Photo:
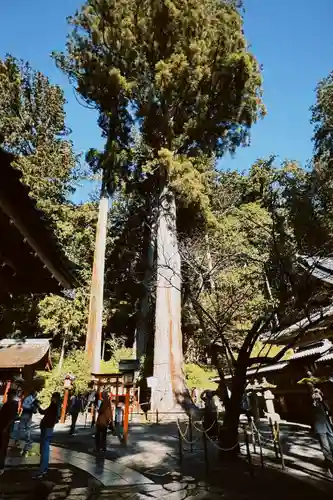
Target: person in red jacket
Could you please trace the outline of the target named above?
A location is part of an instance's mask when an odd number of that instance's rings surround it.
[[[7,400],[1,408],[0,413],[0,475],[4,473],[5,461],[7,454],[10,437],[11,430],[18,413],[18,402],[15,400],[16,392],[15,390],[10,390],[7,396]]]

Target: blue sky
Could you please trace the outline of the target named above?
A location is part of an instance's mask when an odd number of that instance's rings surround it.
[[[314,89],[318,81],[333,70],[333,38],[330,33],[333,16],[333,0],[321,0],[317,3],[312,0],[245,0],[245,34],[258,60],[264,67],[264,99],[268,112],[268,116],[253,127],[251,146],[237,150],[235,158],[225,157],[220,164],[224,168],[246,169],[259,157],[265,157],[273,153],[278,155],[281,160],[287,158],[299,160],[304,166],[311,155],[312,148],[311,139],[312,131],[309,108],[315,99]],[[83,2],[80,0],[12,0],[1,2],[0,11],[0,58],[8,52],[19,58],[29,60],[32,66],[48,75],[52,82],[59,84],[64,89],[67,100],[67,124],[73,131],[72,138],[76,151],[85,151],[91,147],[102,147],[103,143],[96,122],[97,117],[94,112],[83,107],[77,102],[66,78],[58,71],[50,57],[51,50],[63,50],[68,30],[66,19]],[[85,199],[90,188],[87,184],[77,190],[75,197],[76,202]]]

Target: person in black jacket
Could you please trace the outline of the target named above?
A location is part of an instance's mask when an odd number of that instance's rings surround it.
[[[16,417],[18,413],[18,402],[14,399],[16,395],[16,390],[10,390],[7,396],[7,400],[1,408],[0,413],[0,475],[2,475],[4,471],[5,461],[7,454],[8,446],[10,438],[10,432]]]
[[[59,421],[60,413],[60,394],[56,391],[52,396],[50,406],[44,410],[39,406],[39,412],[44,416],[40,424],[41,433],[40,440],[40,462],[39,473],[37,478],[41,478],[47,473],[49,462],[49,456],[50,444],[53,434],[55,424]]]

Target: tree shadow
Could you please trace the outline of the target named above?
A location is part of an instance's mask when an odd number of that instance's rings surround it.
[[[23,498],[27,500],[45,500],[49,498],[57,492],[61,498],[63,498],[78,489],[84,488],[90,491],[95,491],[100,489],[101,485],[97,480],[87,473],[74,466],[66,464],[58,464],[50,466],[48,474],[46,478],[42,480],[37,480],[33,478],[37,471],[37,466],[31,465],[25,465],[21,465],[13,466],[6,470],[1,479],[0,486],[0,497],[5,498],[9,500]]]
[[[210,491],[217,491],[228,498],[239,499],[253,498],[267,500],[268,491],[271,500],[277,499],[285,496],[288,490],[288,497],[302,498],[312,500],[315,494],[318,499],[327,498],[327,491],[331,489],[331,484],[308,477],[303,479],[269,467],[263,469],[254,462],[251,468],[244,456],[234,460],[225,460],[221,463],[219,456],[219,448],[212,442],[207,442],[209,453],[205,454],[203,443],[198,431],[194,429],[192,435],[194,442],[192,452],[190,443],[183,446],[182,453],[182,461],[179,460],[179,445],[177,424],[173,422],[168,422],[157,424],[132,424],[130,428],[130,439],[127,447],[123,446],[112,434],[108,438],[108,447],[105,458],[127,467],[133,469],[163,488],[175,483],[192,484],[192,496],[196,487],[198,491],[203,488]],[[68,434],[59,430],[55,435],[53,440],[55,445],[87,453],[92,453],[89,448],[93,443],[90,429],[78,429],[78,435],[68,440]],[[183,433],[186,425],[184,421],[182,430]],[[144,491],[144,484],[140,490]],[[98,456],[99,461],[104,459]],[[272,492],[272,483],[274,487]]]

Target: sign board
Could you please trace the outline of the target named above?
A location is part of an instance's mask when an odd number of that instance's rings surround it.
[[[138,371],[140,368],[140,361],[136,359],[130,359],[128,360],[123,360],[119,361],[119,371],[121,372]]]
[[[147,384],[148,388],[152,388],[153,389],[157,387],[158,379],[155,377],[147,377]]]

